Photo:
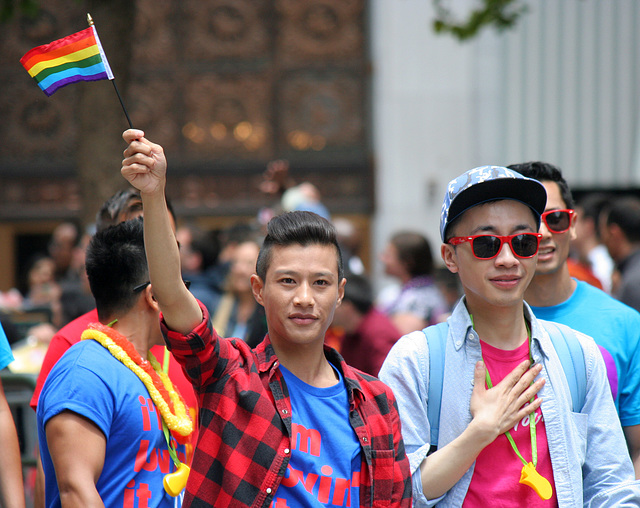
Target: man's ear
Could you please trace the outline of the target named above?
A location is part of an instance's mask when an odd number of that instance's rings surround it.
[[[626,242],[627,238],[625,234],[618,224],[612,223],[607,225],[609,235],[614,242],[615,243]]]
[[[569,219],[571,220],[569,232],[571,241],[576,240],[577,236],[576,226],[579,219],[578,214],[579,216],[579,212],[575,212],[571,218]],[[585,219],[579,218],[581,219],[579,220],[587,220]]]
[[[342,279],[339,285],[337,303],[338,306],[342,304],[344,297],[345,287],[347,280],[346,278],[342,278]]]
[[[150,284],[143,290],[143,294],[141,299],[145,301],[145,303],[155,311],[159,313],[160,312],[159,305],[153,294],[153,289]]]
[[[259,304],[264,306],[263,299],[263,295],[264,283],[260,277],[256,274],[252,274],[250,280],[252,291],[255,299]]]
[[[457,258],[457,254],[454,246],[452,245],[443,243],[441,246],[441,256],[443,260],[445,265],[450,272],[454,273],[458,273]]]

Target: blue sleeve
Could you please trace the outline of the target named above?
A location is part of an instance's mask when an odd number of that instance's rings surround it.
[[[640,360],[640,320],[636,311],[629,315],[625,321],[626,332],[625,337],[626,346],[624,349],[627,356],[627,360],[624,365],[625,371],[618,373],[618,382],[619,416],[623,427],[632,426],[640,424],[640,370],[638,367]]]
[[[8,340],[4,331],[0,323],[0,370],[6,368],[14,360]]]
[[[38,404],[38,417],[42,422],[43,427],[49,419],[66,410],[72,411],[92,421],[108,437],[115,410],[114,402],[116,397],[109,385],[99,374],[75,362],[67,362],[64,355],[50,373],[44,386]]]

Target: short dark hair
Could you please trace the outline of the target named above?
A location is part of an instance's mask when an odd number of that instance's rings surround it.
[[[395,246],[399,259],[412,277],[427,275],[433,275],[434,267],[433,257],[430,244],[427,238],[421,234],[409,231],[401,231],[393,235],[390,240],[391,244]]]
[[[148,270],[144,244],[143,226],[142,217],[120,223],[97,232],[90,241],[86,254],[86,270],[91,290],[95,300],[99,318],[101,321],[115,317],[119,314],[128,312],[134,305],[140,295],[133,292],[134,287],[149,280]]]
[[[618,225],[628,240],[633,243],[640,242],[640,199],[634,196],[629,195],[617,198],[611,202],[608,206],[603,209],[603,214],[606,214],[606,225],[614,224]]]
[[[335,228],[330,222],[313,212],[301,211],[294,211],[279,215],[271,219],[267,225],[267,233],[260,250],[256,265],[256,273],[264,282],[271,260],[272,250],[274,246],[284,247],[292,245],[310,246],[315,244],[322,245],[333,245],[336,251],[338,274],[339,281],[344,278],[344,272],[342,256],[338,242]]]
[[[132,187],[118,191],[105,201],[99,210],[96,215],[96,230],[100,231],[116,224],[122,221],[121,216],[123,214],[129,218],[132,213],[142,212],[142,200],[139,190]],[[175,221],[176,218],[174,209],[169,199],[165,199],[169,212]]]
[[[612,199],[612,195],[604,192],[591,192],[581,197],[576,204],[582,209],[582,217],[587,218],[592,220],[595,228],[596,235],[600,237],[599,217],[602,211]]]
[[[552,164],[539,161],[528,162],[508,165],[508,168],[516,171],[522,175],[542,182],[549,181],[557,183],[561,192],[561,196],[568,209],[575,209],[575,203],[572,194],[566,181],[562,175],[560,168]]]
[[[137,189],[129,188],[117,192],[104,202],[96,216],[96,230],[101,231],[120,222],[120,214],[136,212],[142,209],[142,205],[140,193]]]
[[[343,300],[351,302],[359,313],[366,314],[370,311],[373,306],[374,297],[371,285],[368,279],[364,276],[352,273],[348,273],[345,288]]]

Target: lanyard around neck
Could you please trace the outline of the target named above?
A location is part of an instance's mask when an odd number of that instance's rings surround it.
[[[536,424],[535,411],[532,411],[529,416],[529,422],[532,457],[532,462],[534,466],[537,466],[537,441]],[[505,435],[509,441],[513,449],[524,465],[528,464],[520,452],[510,432],[506,430]],[[531,343],[531,332],[528,323],[524,322],[527,328],[528,342],[528,348],[530,363],[533,363]],[[489,389],[494,388],[491,380],[489,371],[485,364],[486,383]],[[530,401],[532,404],[534,400],[533,396]]]
[[[529,422],[533,467],[537,466],[537,436],[536,429],[535,410],[529,414]],[[528,463],[521,454],[510,432],[506,430],[505,434],[514,451],[525,466]],[[531,332],[528,323],[525,321],[527,332],[528,350],[530,363],[533,364],[531,341]],[[485,364],[485,373],[486,383],[489,389],[494,388],[491,380],[489,371]],[[474,327],[473,316],[469,316],[471,317],[472,326]],[[534,398],[532,397],[529,402],[533,403]]]
[[[511,445],[514,451],[522,462],[523,466],[519,483],[530,486],[539,496],[543,501],[552,498],[553,492],[550,482],[536,471],[538,457],[537,452],[537,442],[535,412],[533,410],[529,415],[529,423],[531,444],[532,456],[532,462],[528,463],[523,457],[509,431],[506,431],[505,434]],[[527,332],[528,347],[530,363],[533,363],[531,330],[528,323],[525,321]],[[493,388],[488,369],[485,363],[486,383],[489,389]],[[530,402],[533,403],[535,397],[531,397]],[[473,325],[473,316],[470,317]]]

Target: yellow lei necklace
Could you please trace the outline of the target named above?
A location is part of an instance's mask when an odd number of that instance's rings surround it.
[[[148,359],[144,360],[129,341],[121,334],[109,326],[98,323],[90,323],[88,329],[82,333],[82,340],[92,339],[98,342],[137,376],[146,387],[151,398],[161,415],[165,427],[165,434],[170,454],[177,468],[176,472],[165,475],[164,482],[164,488],[172,496],[177,496],[184,488],[189,471],[189,467],[177,459],[176,449],[170,444],[167,428],[171,431],[178,442],[184,443],[193,431],[193,423],[184,400],[152,353],[148,351]]]
[[[193,432],[193,423],[187,409],[183,398],[177,391],[168,376],[163,372],[159,363],[151,352],[148,353],[148,361],[145,361],[126,338],[115,330],[99,323],[93,323],[82,333],[82,339],[92,339],[98,342],[135,374],[144,384],[168,428],[183,437],[187,437]]]

